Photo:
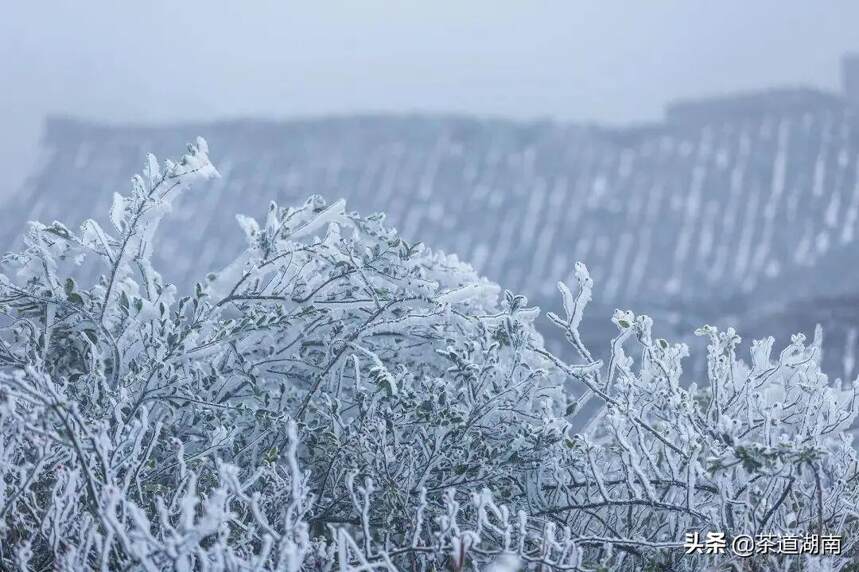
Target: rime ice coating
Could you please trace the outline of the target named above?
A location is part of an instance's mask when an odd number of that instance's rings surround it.
[[[575,264],[575,286],[559,284],[565,315],[546,314],[572,346],[564,353],[547,351],[537,328],[539,312],[523,297],[492,284],[459,259],[404,240],[378,214],[365,217],[313,196],[297,208],[270,203],[264,223],[240,215],[245,249],[229,264],[202,277],[188,293],[165,281],[152,263],[158,225],[176,196],[201,177],[217,176],[201,139],[180,163],[147,161],[143,175],[133,178],[131,193],[113,200],[110,233],[89,220],[75,233],[60,223],[30,225],[23,251],[4,257],[0,288],[0,476],[0,527],[7,542],[0,552],[0,568],[234,570],[512,568],[640,570],[653,565],[691,572],[719,564],[719,554],[683,554],[684,533],[691,530],[722,531],[726,534],[838,535],[844,538],[843,555],[823,562],[806,555],[784,557],[811,570],[843,569],[856,551],[859,460],[846,431],[856,416],[856,384],[832,383],[820,370],[821,333],[810,344],[799,334],[774,358],[772,337],[752,344],[751,366],[737,357],[737,332],[706,326],[697,332],[709,340],[706,384],[684,383],[685,345],[654,337],[651,318],[620,309],[610,319],[618,334],[599,348],[588,347],[579,332],[594,284],[584,263]],[[99,269],[94,283],[80,284],[67,274],[81,262]],[[782,570],[785,562],[772,561],[761,569]]]

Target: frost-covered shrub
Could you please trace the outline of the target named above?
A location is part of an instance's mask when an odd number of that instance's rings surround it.
[[[681,359],[689,353],[686,346],[652,338],[650,318],[616,310],[613,320],[620,333],[612,342],[609,364],[604,369],[581,344],[577,329],[581,307],[590,297],[591,281],[582,265],[577,273],[579,291],[575,298],[563,284],[559,285],[568,311],[566,320],[550,314],[590,368],[578,370],[550,355],[551,361],[587,387],[584,399],[597,398],[604,405],[583,435],[577,435],[567,442],[578,454],[573,465],[548,469],[543,489],[543,508],[531,514],[553,517],[582,535],[592,535],[596,545],[607,546],[606,538],[624,537],[631,542],[613,544],[626,554],[617,556],[615,567],[636,569],[630,560],[645,562],[656,569],[700,570],[715,563],[759,570],[841,570],[855,555],[859,466],[849,430],[855,418],[857,381],[843,389],[840,380],[832,386],[820,369],[821,331],[810,346],[800,334],[775,359],[772,355],[773,338],[753,342],[751,367],[735,357],[735,351],[740,339],[731,328],[725,333],[708,326],[696,332],[709,337],[707,386],[681,385]],[[759,554],[751,558],[687,554],[682,550],[651,550],[655,546],[676,545],[686,532],[725,532],[730,553],[731,540],[738,535],[842,536],[842,558]],[[638,363],[623,349],[633,340]]]
[[[774,360],[771,339],[755,343],[751,367],[734,356],[738,337],[710,329],[709,382],[687,387],[680,380],[685,347],[652,338],[650,319],[619,311],[613,319],[620,333],[611,343],[605,365],[583,346],[578,329],[592,286],[584,265],[576,266],[576,294],[560,283],[567,315],[548,317],[567,334],[576,361],[546,351],[525,298],[501,291],[458,260],[403,241],[378,215],[365,218],[315,197],[297,209],[271,205],[264,221],[238,216],[248,247],[229,267],[203,277],[188,296],[166,283],[150,263],[157,227],[174,197],[196,179],[217,176],[201,139],[178,164],[150,159],[128,196],[115,196],[109,232],[89,220],[76,232],[59,223],[31,225],[23,252],[5,257],[6,274],[0,278],[0,368],[0,563],[6,568],[243,570],[480,568],[643,569],[699,570],[726,557],[682,554],[685,532],[844,534],[845,553],[853,550],[857,493],[855,451],[844,435],[856,412],[853,390],[830,385],[819,369],[820,345],[799,337]],[[601,404],[586,430],[576,435],[573,422],[591,399]],[[841,569],[847,557],[796,561],[810,569]],[[792,561],[776,556],[756,559],[757,569],[786,569]],[[94,283],[78,284],[72,276],[100,276]]]

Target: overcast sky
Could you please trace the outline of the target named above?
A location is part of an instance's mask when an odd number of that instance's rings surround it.
[[[396,2],[386,1],[319,2],[253,1],[238,2],[157,0],[158,1],[14,2],[4,5],[0,26],[0,192],[14,186],[31,166],[44,115],[62,113],[110,122],[154,122],[246,116],[282,118],[333,113],[435,111],[528,118],[548,118],[620,123],[659,119],[665,102],[675,98],[786,84],[838,88],[840,57],[847,50],[859,51],[859,4],[856,0],[582,1],[551,2],[457,1]]]

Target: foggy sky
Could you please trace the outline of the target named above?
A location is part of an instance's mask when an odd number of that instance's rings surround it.
[[[142,2],[24,2],[7,3],[0,14],[0,191],[9,192],[30,169],[45,114],[67,114],[109,122],[160,122],[245,116],[281,118],[355,112],[455,112],[525,119],[536,118],[621,123],[659,119],[665,102],[676,98],[787,84],[838,89],[840,54],[859,50],[859,2],[848,0],[812,2],[775,0],[526,2],[480,1],[385,2],[376,0],[345,2],[185,2],[161,0]]]

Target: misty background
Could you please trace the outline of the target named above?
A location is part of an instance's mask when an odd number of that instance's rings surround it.
[[[189,1],[103,2],[7,2],[0,18],[0,197],[18,187],[37,162],[37,147],[45,115],[58,114],[114,123],[159,123],[241,117],[287,118],[363,112],[439,112],[524,119],[542,118],[620,124],[658,120],[668,100],[782,85],[805,85],[836,90],[842,53],[859,50],[859,3],[847,0],[820,2],[789,1],[533,2],[288,2],[260,1],[241,3]]]

